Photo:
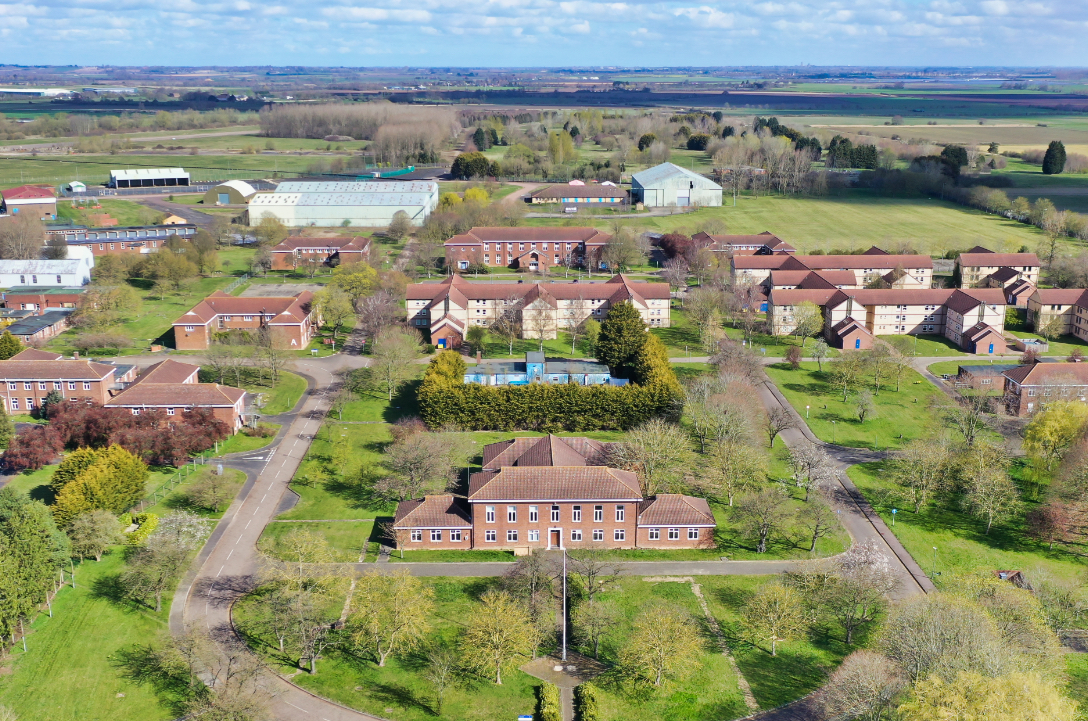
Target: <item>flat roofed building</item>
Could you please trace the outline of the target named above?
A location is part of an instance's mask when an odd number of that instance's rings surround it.
[[[437,181],[389,181],[331,182],[285,181],[272,193],[258,193],[249,200],[248,218],[251,225],[256,225],[265,217],[273,217],[289,227],[301,227],[310,226],[325,227],[342,226],[346,220],[348,225],[358,227],[377,227],[389,225],[396,213],[403,210],[413,225],[420,226],[437,206],[439,194]]]
[[[447,267],[456,272],[470,271],[474,266],[487,267],[504,267],[537,271],[563,266],[582,267],[598,270],[603,267],[602,250],[612,237],[591,227],[475,227],[464,233],[454,236],[444,243]]]
[[[5,288],[34,286],[49,287],[63,286],[72,287],[83,286],[89,282],[92,263],[86,258],[74,258],[62,260],[0,260],[0,286]]]
[[[933,259],[925,255],[892,255],[875,248],[880,253],[849,255],[812,255],[774,254],[734,255],[731,260],[732,278],[735,284],[749,283],[755,285],[762,284],[773,270],[852,271],[856,277],[856,285],[862,287],[892,271],[901,270],[912,276],[921,288],[930,288],[932,284]]]
[[[148,187],[186,187],[190,185],[190,174],[181,168],[161,168],[157,169],[140,168],[136,169],[118,169],[110,171],[109,187],[118,189]]]
[[[70,247],[86,248],[95,256],[115,254],[144,254],[157,252],[172,235],[188,241],[196,234],[197,225],[188,223],[169,224],[169,225],[109,227],[97,228],[71,227],[46,229],[47,237],[62,236]]]
[[[546,359],[542,352],[529,352],[524,362],[487,360],[468,368],[464,377],[464,382],[490,386],[509,385],[526,385],[532,383],[560,384],[573,383],[580,385],[626,384],[626,379],[612,379],[608,366],[590,361],[559,359]]]
[[[25,343],[42,341],[60,334],[69,328],[69,316],[72,310],[47,310],[38,315],[30,316],[12,323],[3,329]]]
[[[641,202],[648,207],[722,206],[722,187],[703,176],[671,163],[663,163],[652,168],[636,173],[632,177],[631,197],[634,202]]]
[[[475,325],[488,326],[513,304],[522,320],[522,338],[555,338],[559,329],[578,325],[587,318],[603,320],[612,306],[629,300],[639,312],[648,327],[668,327],[670,323],[670,294],[668,284],[635,282],[620,273],[606,282],[540,283],[473,283],[455,274],[440,283],[423,283],[408,285],[406,293],[406,307],[409,325],[430,330],[431,342],[441,348],[454,348],[460,345],[468,327]]]
[[[25,310],[31,310],[36,314],[40,314],[52,309],[73,309],[79,306],[83,301],[87,292],[86,287],[40,287],[14,287],[0,294],[5,308]]]
[[[173,324],[176,348],[180,350],[207,349],[215,334],[234,330],[253,332],[265,327],[270,328],[278,343],[289,349],[303,349],[309,345],[320,323],[313,306],[313,294],[308,290],[289,297],[235,297],[221,291],[215,291],[195,306]]]
[[[361,236],[330,238],[326,237],[292,236],[272,248],[273,270],[294,270],[311,260],[324,265],[337,265],[358,262],[367,258],[371,247],[371,238]]]
[[[556,184],[532,193],[530,200],[532,204],[553,204],[558,203],[570,205],[586,204],[595,205],[607,204],[612,205],[618,205],[628,201],[628,192],[614,184]]]

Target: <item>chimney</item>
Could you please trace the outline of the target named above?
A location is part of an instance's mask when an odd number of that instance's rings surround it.
[[[73,359],[79,360],[80,355],[78,351],[74,351],[73,354]]]

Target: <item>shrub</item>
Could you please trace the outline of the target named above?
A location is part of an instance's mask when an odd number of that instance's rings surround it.
[[[131,518],[131,522],[136,523],[138,528],[126,536],[125,544],[133,546],[139,546],[143,545],[151,534],[157,527],[159,520],[158,515],[151,513],[134,514]]]
[[[249,437],[267,438],[275,436],[277,429],[273,426],[269,424],[264,424],[262,423],[255,427],[246,426],[242,429],[242,433]]]
[[[537,693],[538,699],[537,710],[534,716],[534,721],[562,721],[562,716],[559,691],[556,685],[546,682],[537,688]]]
[[[489,176],[491,169],[491,165],[486,156],[479,152],[461,153],[455,160],[451,168],[451,175],[456,178],[465,179]]]
[[[705,133],[696,133],[687,138],[686,148],[690,150],[705,151],[711,139],[711,136]]]
[[[596,692],[596,687],[591,683],[587,682],[577,686],[574,690],[574,712],[576,721],[599,721],[600,717]]]
[[[796,370],[799,366],[802,359],[802,350],[797,346],[791,346],[787,351],[785,358],[792,368]]]

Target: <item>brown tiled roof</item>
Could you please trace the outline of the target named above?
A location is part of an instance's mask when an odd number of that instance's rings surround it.
[[[609,186],[596,184],[582,185],[557,184],[537,191],[531,195],[536,198],[627,198],[627,190],[616,186]]]
[[[1006,266],[1002,267],[990,274],[989,278],[990,278],[999,282],[1006,282],[1018,277],[1022,272]]]
[[[1028,386],[1037,385],[1088,385],[1088,364],[1063,362],[1061,363],[1039,363],[1021,366],[1005,372],[1005,376],[1017,383]]]
[[[553,308],[557,307],[557,303],[555,297],[550,294],[547,289],[540,284],[533,284],[528,293],[524,296],[523,301],[526,306],[538,300]]]
[[[442,495],[426,496],[422,499],[402,501],[397,506],[393,525],[398,528],[471,528],[470,516],[463,500],[450,494]]]
[[[487,242],[591,242],[604,243],[608,241],[610,236],[590,227],[474,227],[465,233],[451,238],[445,242],[445,246],[466,245]]]
[[[1022,278],[1014,282],[1004,289],[1004,293],[1018,296],[1027,293],[1034,293],[1036,286],[1026,279]]]
[[[717,525],[709,505],[705,499],[678,494],[659,494],[643,501],[640,505],[637,525],[642,526],[712,526]]]
[[[803,267],[814,270],[833,269],[892,269],[899,266],[909,269],[933,267],[932,258],[924,255],[886,255],[882,256],[862,255],[800,255],[794,256],[778,254],[779,255],[764,255],[738,256],[733,258],[734,267],[738,269],[775,269],[793,267],[785,265],[788,260],[795,260]]]
[[[105,378],[116,371],[116,366],[84,360],[12,360],[0,361],[0,378],[7,380],[96,380]]]
[[[772,289],[769,293],[769,302],[776,306],[789,305],[796,305],[807,301],[822,306],[841,295],[845,301],[846,296],[845,292],[835,288],[825,289]],[[853,293],[858,291],[849,291]]]
[[[972,252],[960,254],[959,261],[962,267],[983,267],[1006,266],[1020,267],[1031,266],[1037,267],[1041,265],[1036,253],[994,253],[990,252],[982,253]]]
[[[500,500],[536,500],[547,501],[570,500],[584,500],[641,499],[642,495],[635,473],[599,466],[550,467],[505,467],[497,473],[484,472],[473,474],[470,479],[469,501]]]
[[[311,291],[303,291],[292,297],[235,297],[221,291],[215,291],[174,322],[174,326],[195,323],[205,324],[211,321],[218,315],[274,315],[271,323],[278,324],[303,322],[310,311],[313,295]]]
[[[1032,294],[1031,298],[1042,304],[1049,305],[1067,305],[1080,304],[1083,299],[1087,300],[1088,290],[1082,289],[1075,289],[1039,288]]]
[[[432,323],[432,331],[436,330],[446,323],[452,325],[459,330],[464,330],[464,322],[453,316],[448,314],[446,314]]]
[[[886,256],[890,254],[882,249],[874,245],[859,255],[868,256]]]
[[[291,252],[300,248],[326,248],[349,251],[360,251],[368,247],[372,239],[360,236],[351,238],[343,237],[325,237],[291,236],[272,248],[272,252]]]
[[[617,302],[630,296],[632,290],[641,298],[666,299],[670,297],[668,284],[627,281],[627,284],[615,280],[604,283],[599,282],[551,283],[503,283],[471,282],[455,275],[440,283],[421,283],[409,285],[406,291],[406,300],[438,300],[450,293],[453,300],[452,287],[466,300],[500,300],[512,297],[523,298],[531,291],[534,285],[539,285],[554,298],[562,300],[573,300],[581,297],[587,300],[606,300]]]
[[[133,385],[144,382],[162,384],[182,384],[199,371],[200,366],[176,361],[169,359],[150,366],[134,381]]]
[[[983,254],[981,253],[989,254],[993,254],[993,251],[989,249],[982,246],[976,246],[964,253],[969,254]]]
[[[146,406],[187,407],[213,407],[232,406],[245,396],[245,390],[212,383],[201,383],[191,384],[146,382],[133,384],[108,401],[105,406],[141,407]]]
[[[570,437],[562,438],[552,435],[542,437],[525,437],[489,444],[484,447],[482,468],[487,469],[498,469],[505,466],[592,466],[605,464],[608,448],[613,445],[582,437]]]
[[[15,355],[9,360],[26,361],[45,361],[60,360],[65,357],[61,354],[41,350],[34,348],[26,348]]]
[[[961,315],[977,307],[981,304],[1004,305],[1005,301],[1002,289],[991,288],[993,289],[955,289],[945,304],[947,308],[961,314]]]
[[[792,246],[768,231],[755,235],[712,235],[705,232],[697,233],[691,237],[704,243],[708,243],[717,250],[730,250],[735,246],[749,246],[753,245],[762,246],[772,250],[782,251],[795,250]]]
[[[990,334],[1001,336],[993,327],[985,323],[980,322],[965,331],[963,335],[972,342],[976,342],[980,339]]]
[[[833,287],[848,285],[852,286],[856,284],[856,276],[853,272],[842,270],[820,271],[779,269],[770,271],[770,279],[772,284],[778,286],[798,286],[802,283],[807,283],[806,287],[813,288],[826,288],[828,285],[811,285],[816,278]]]
[[[848,334],[859,330],[865,334],[871,337],[872,333],[861,323],[851,317],[848,317],[832,326],[831,331],[836,337],[841,338]]]
[[[52,190],[37,186],[29,185],[24,185],[18,187],[0,191],[0,195],[6,200],[24,200],[35,199],[56,198],[55,194]]]

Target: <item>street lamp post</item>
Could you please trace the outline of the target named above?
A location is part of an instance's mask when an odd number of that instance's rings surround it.
[[[566,550],[562,548],[563,558],[563,592],[562,615],[562,661],[567,662],[567,561]]]
[[[935,575],[935,569],[936,559],[937,547],[932,547],[933,553],[933,559],[931,569],[931,575]]]
[[[837,443],[836,428],[837,428],[835,419],[831,421],[833,428],[833,444]]]
[[[808,405],[806,405],[806,419],[809,419],[809,412],[810,406]]]
[[[896,516],[898,509],[894,508],[891,510],[892,516],[892,523],[893,527],[895,526],[895,522]]]

